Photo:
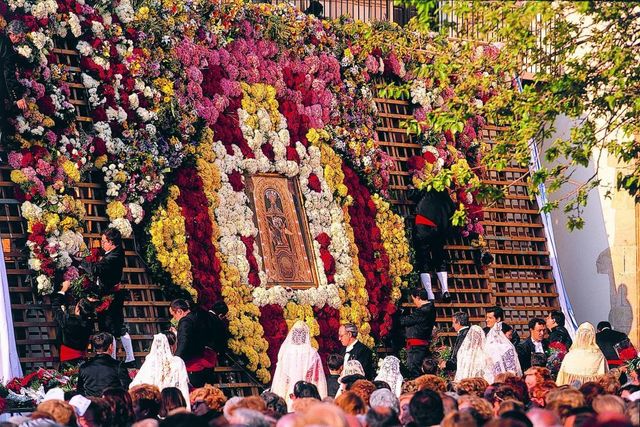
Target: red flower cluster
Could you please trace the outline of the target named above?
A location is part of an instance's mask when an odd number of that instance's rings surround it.
[[[205,309],[210,309],[216,300],[221,299],[221,287],[219,279],[221,264],[212,241],[212,226],[208,211],[208,201],[204,192],[202,180],[194,168],[190,167],[181,169],[177,172],[176,183],[180,190],[180,194],[176,201],[182,209],[182,213],[185,220],[185,230],[188,237],[188,252],[192,267],[193,286],[197,291],[199,305]]]
[[[325,306],[320,308],[314,306],[313,309],[315,318],[318,323],[320,332],[316,339],[318,343],[319,351],[324,367],[326,373],[329,373],[328,368],[326,365],[327,356],[333,353],[340,353],[342,348],[338,338],[338,330],[340,326],[340,314],[339,310],[329,306]]]
[[[254,250],[255,238],[251,236],[241,237],[241,239],[244,244],[246,248],[246,255],[250,268],[249,272],[248,277],[249,284],[255,287],[260,286],[259,271],[259,267],[256,259],[254,255]]]
[[[315,173],[311,173],[308,178],[308,186],[311,190],[319,193],[322,191],[321,184],[319,179]]]
[[[330,236],[323,232],[317,236],[315,240],[320,244],[320,256],[323,263],[324,268],[328,283],[330,284],[335,282],[334,276],[335,274],[335,259],[331,254],[328,248],[331,242]]]
[[[276,304],[270,304],[260,307],[260,324],[262,325],[264,332],[264,337],[268,342],[269,346],[267,352],[269,358],[272,362],[271,369],[272,376],[276,366],[277,357],[279,350],[287,335],[288,329],[284,316],[284,311],[282,307]]]

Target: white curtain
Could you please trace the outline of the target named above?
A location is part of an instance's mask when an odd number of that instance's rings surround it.
[[[565,326],[571,336],[574,336],[578,326],[564,283],[562,275],[557,258],[557,249],[554,236],[553,225],[550,214],[540,211],[542,221],[547,242],[547,249],[549,252],[549,260],[552,268],[552,272],[558,294],[559,303],[562,311],[565,315]],[[537,145],[531,142],[531,159],[530,170],[532,174],[541,168],[540,155]],[[546,189],[544,183],[538,186],[539,191],[536,197],[539,208],[547,203]],[[517,80],[520,90],[522,90],[522,82],[519,77]]]
[[[11,309],[11,304],[9,292],[9,287],[4,256],[4,252],[0,249],[0,278],[1,282],[0,301],[0,337],[0,383],[5,384],[13,378],[22,376],[22,370],[20,364],[15,341]]]

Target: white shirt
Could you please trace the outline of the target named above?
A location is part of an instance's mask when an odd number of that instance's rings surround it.
[[[344,360],[343,364],[347,365],[346,364],[349,359],[350,355],[349,353],[353,350],[353,348],[358,341],[357,339],[350,344],[346,347],[345,352]]]
[[[535,352],[540,353],[544,353],[544,350],[543,345],[541,341],[536,341],[532,339],[533,344],[534,342]]]

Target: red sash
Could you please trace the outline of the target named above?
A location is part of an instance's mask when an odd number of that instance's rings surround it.
[[[428,218],[421,215],[417,214],[415,218],[415,224],[424,225],[432,227],[437,227],[437,225],[429,219]]]
[[[77,359],[86,357],[86,351],[82,351],[71,348],[66,346],[62,343],[60,350],[60,361],[63,362]]]
[[[621,366],[625,364],[625,361],[618,359],[611,359],[607,361],[609,365],[617,366]]]
[[[407,338],[406,343],[406,347],[409,348],[417,346],[428,346],[430,341],[421,339],[414,338]]]
[[[209,348],[206,348],[201,356],[193,358],[185,362],[186,367],[188,372],[197,372],[201,371],[205,369],[211,369],[217,366],[217,353]]]

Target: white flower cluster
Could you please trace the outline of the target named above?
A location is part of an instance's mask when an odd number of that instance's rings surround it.
[[[39,206],[28,201],[25,201],[21,206],[21,212],[23,217],[28,221],[32,221],[41,219],[43,214],[43,209]]]
[[[412,82],[410,89],[413,104],[418,104],[428,112],[440,107],[444,104],[444,100],[441,95],[441,90],[438,88],[427,89],[424,79],[417,79]]]
[[[114,220],[109,224],[109,228],[115,228],[119,230],[123,238],[129,238],[133,234],[133,230],[130,222],[125,218],[118,218]]]
[[[118,17],[122,23],[126,24],[132,22],[135,18],[135,12],[129,0],[121,0],[119,5],[115,8],[115,12]]]
[[[58,7],[56,0],[41,0],[31,7],[31,12],[35,19],[42,19],[46,18],[50,15],[55,15],[57,11]]]
[[[44,48],[51,49],[53,46],[53,40],[48,36],[41,31],[33,31],[28,34],[28,37],[31,41],[36,49],[41,50],[46,49]]]
[[[138,224],[141,222],[144,217],[144,213],[145,213],[141,205],[137,203],[128,203],[128,208],[134,223]]]
[[[49,278],[44,274],[39,274],[36,279],[37,285],[37,289],[40,294],[45,295],[51,294],[53,291],[53,287],[51,282]]]
[[[80,36],[82,32],[79,18],[78,17],[75,13],[71,12],[69,14],[69,23],[70,29],[72,33],[75,37],[79,37]]]
[[[93,52],[93,48],[88,42],[84,41],[79,41],[76,46],[77,49],[81,56],[90,56]],[[83,79],[86,74],[83,73]]]

